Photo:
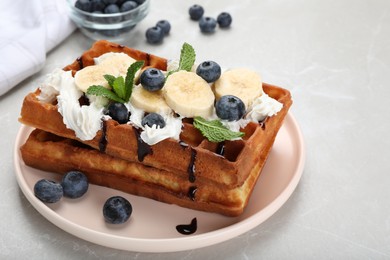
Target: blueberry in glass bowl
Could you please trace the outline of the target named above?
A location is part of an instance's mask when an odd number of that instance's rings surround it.
[[[140,21],[144,19],[149,12],[150,0],[67,0],[70,17],[84,35],[94,40],[106,39],[111,41],[120,42],[124,42],[130,37],[132,30]]]

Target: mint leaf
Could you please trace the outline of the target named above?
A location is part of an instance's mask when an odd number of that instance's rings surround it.
[[[179,63],[179,70],[182,70],[191,71],[193,64],[194,66],[196,56],[194,48],[189,44],[188,43],[184,43],[182,47],[181,52]]]
[[[112,100],[116,102],[124,103],[129,101],[132,91],[134,84],[134,80],[136,72],[144,66],[144,61],[137,61],[130,65],[127,71],[126,77],[125,79],[121,76],[116,77],[108,74],[104,75],[104,77],[108,83],[112,87],[112,91],[102,86],[98,85],[94,85],[89,87],[86,93],[90,95],[102,96]]]
[[[167,78],[172,74],[178,71],[182,70],[191,71],[193,65],[194,65],[196,57],[195,51],[193,47],[189,44],[188,43],[184,43],[182,46],[179,62],[179,65],[177,69],[168,72],[166,78]]]
[[[113,88],[113,84],[116,78],[114,76],[107,74],[103,76],[106,80],[111,88],[112,86]]]
[[[89,87],[86,93],[89,95],[91,95],[102,96],[117,102],[124,103],[125,101],[117,96],[115,93],[108,89],[102,86],[98,85],[93,85]]]
[[[225,127],[221,122],[222,121],[216,120],[208,121],[203,118],[198,116],[194,118],[194,127],[200,130],[203,136],[205,136],[209,141],[214,142],[221,142],[226,140],[230,140],[244,136],[244,132],[234,132]]]
[[[116,78],[114,76],[114,80],[112,86],[113,90],[119,98],[124,99],[125,99],[126,95],[125,82],[124,78],[121,76],[120,76]]]
[[[124,99],[127,103],[128,102],[131,96],[133,87],[134,85],[134,80],[136,72],[142,68],[144,64],[144,61],[137,61],[130,65],[130,66],[127,71],[126,77],[124,85],[125,87],[125,92]]]

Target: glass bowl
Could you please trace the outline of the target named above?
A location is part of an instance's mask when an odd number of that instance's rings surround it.
[[[111,14],[92,13],[81,10],[75,7],[76,0],[67,0],[70,18],[71,18],[83,34],[94,40],[99,40],[104,39],[116,42],[122,42],[129,38],[133,28],[142,20],[144,19],[149,12],[150,0],[146,0],[134,9],[126,12]]]

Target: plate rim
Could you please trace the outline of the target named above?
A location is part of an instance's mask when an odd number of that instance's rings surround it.
[[[24,195],[30,203],[42,216],[61,229],[66,232],[87,241],[103,246],[126,251],[157,253],[186,251],[184,250],[196,249],[224,242],[249,231],[264,222],[281,208],[289,198],[295,190],[300,180],[303,173],[306,157],[305,145],[302,133],[297,121],[290,111],[288,111],[283,126],[288,120],[295,132],[296,137],[295,142],[298,144],[299,152],[296,168],[292,177],[288,184],[268,205],[251,216],[225,227],[200,234],[196,234],[191,236],[172,238],[139,238],[118,236],[94,230],[72,222],[58,214],[52,210],[47,210],[47,205],[35,198],[32,191],[28,186],[26,181],[23,177],[19,159],[21,159],[19,149],[22,144],[21,142],[22,136],[32,127],[21,125],[15,140],[13,161],[17,182]]]

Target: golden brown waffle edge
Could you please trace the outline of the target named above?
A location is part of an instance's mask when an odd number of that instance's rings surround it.
[[[104,154],[77,141],[57,136],[39,129],[34,129],[25,143],[21,148],[21,154],[25,164],[38,169],[63,174],[72,170],[82,171],[87,177],[90,183],[123,191],[131,194],[145,197],[171,204],[175,204],[183,207],[231,216],[237,216],[242,213],[259,175],[259,167],[252,169],[247,179],[242,186],[232,189],[222,188],[207,182],[195,184],[188,182],[187,178],[183,178],[172,172],[146,166],[140,163],[123,160]]]

